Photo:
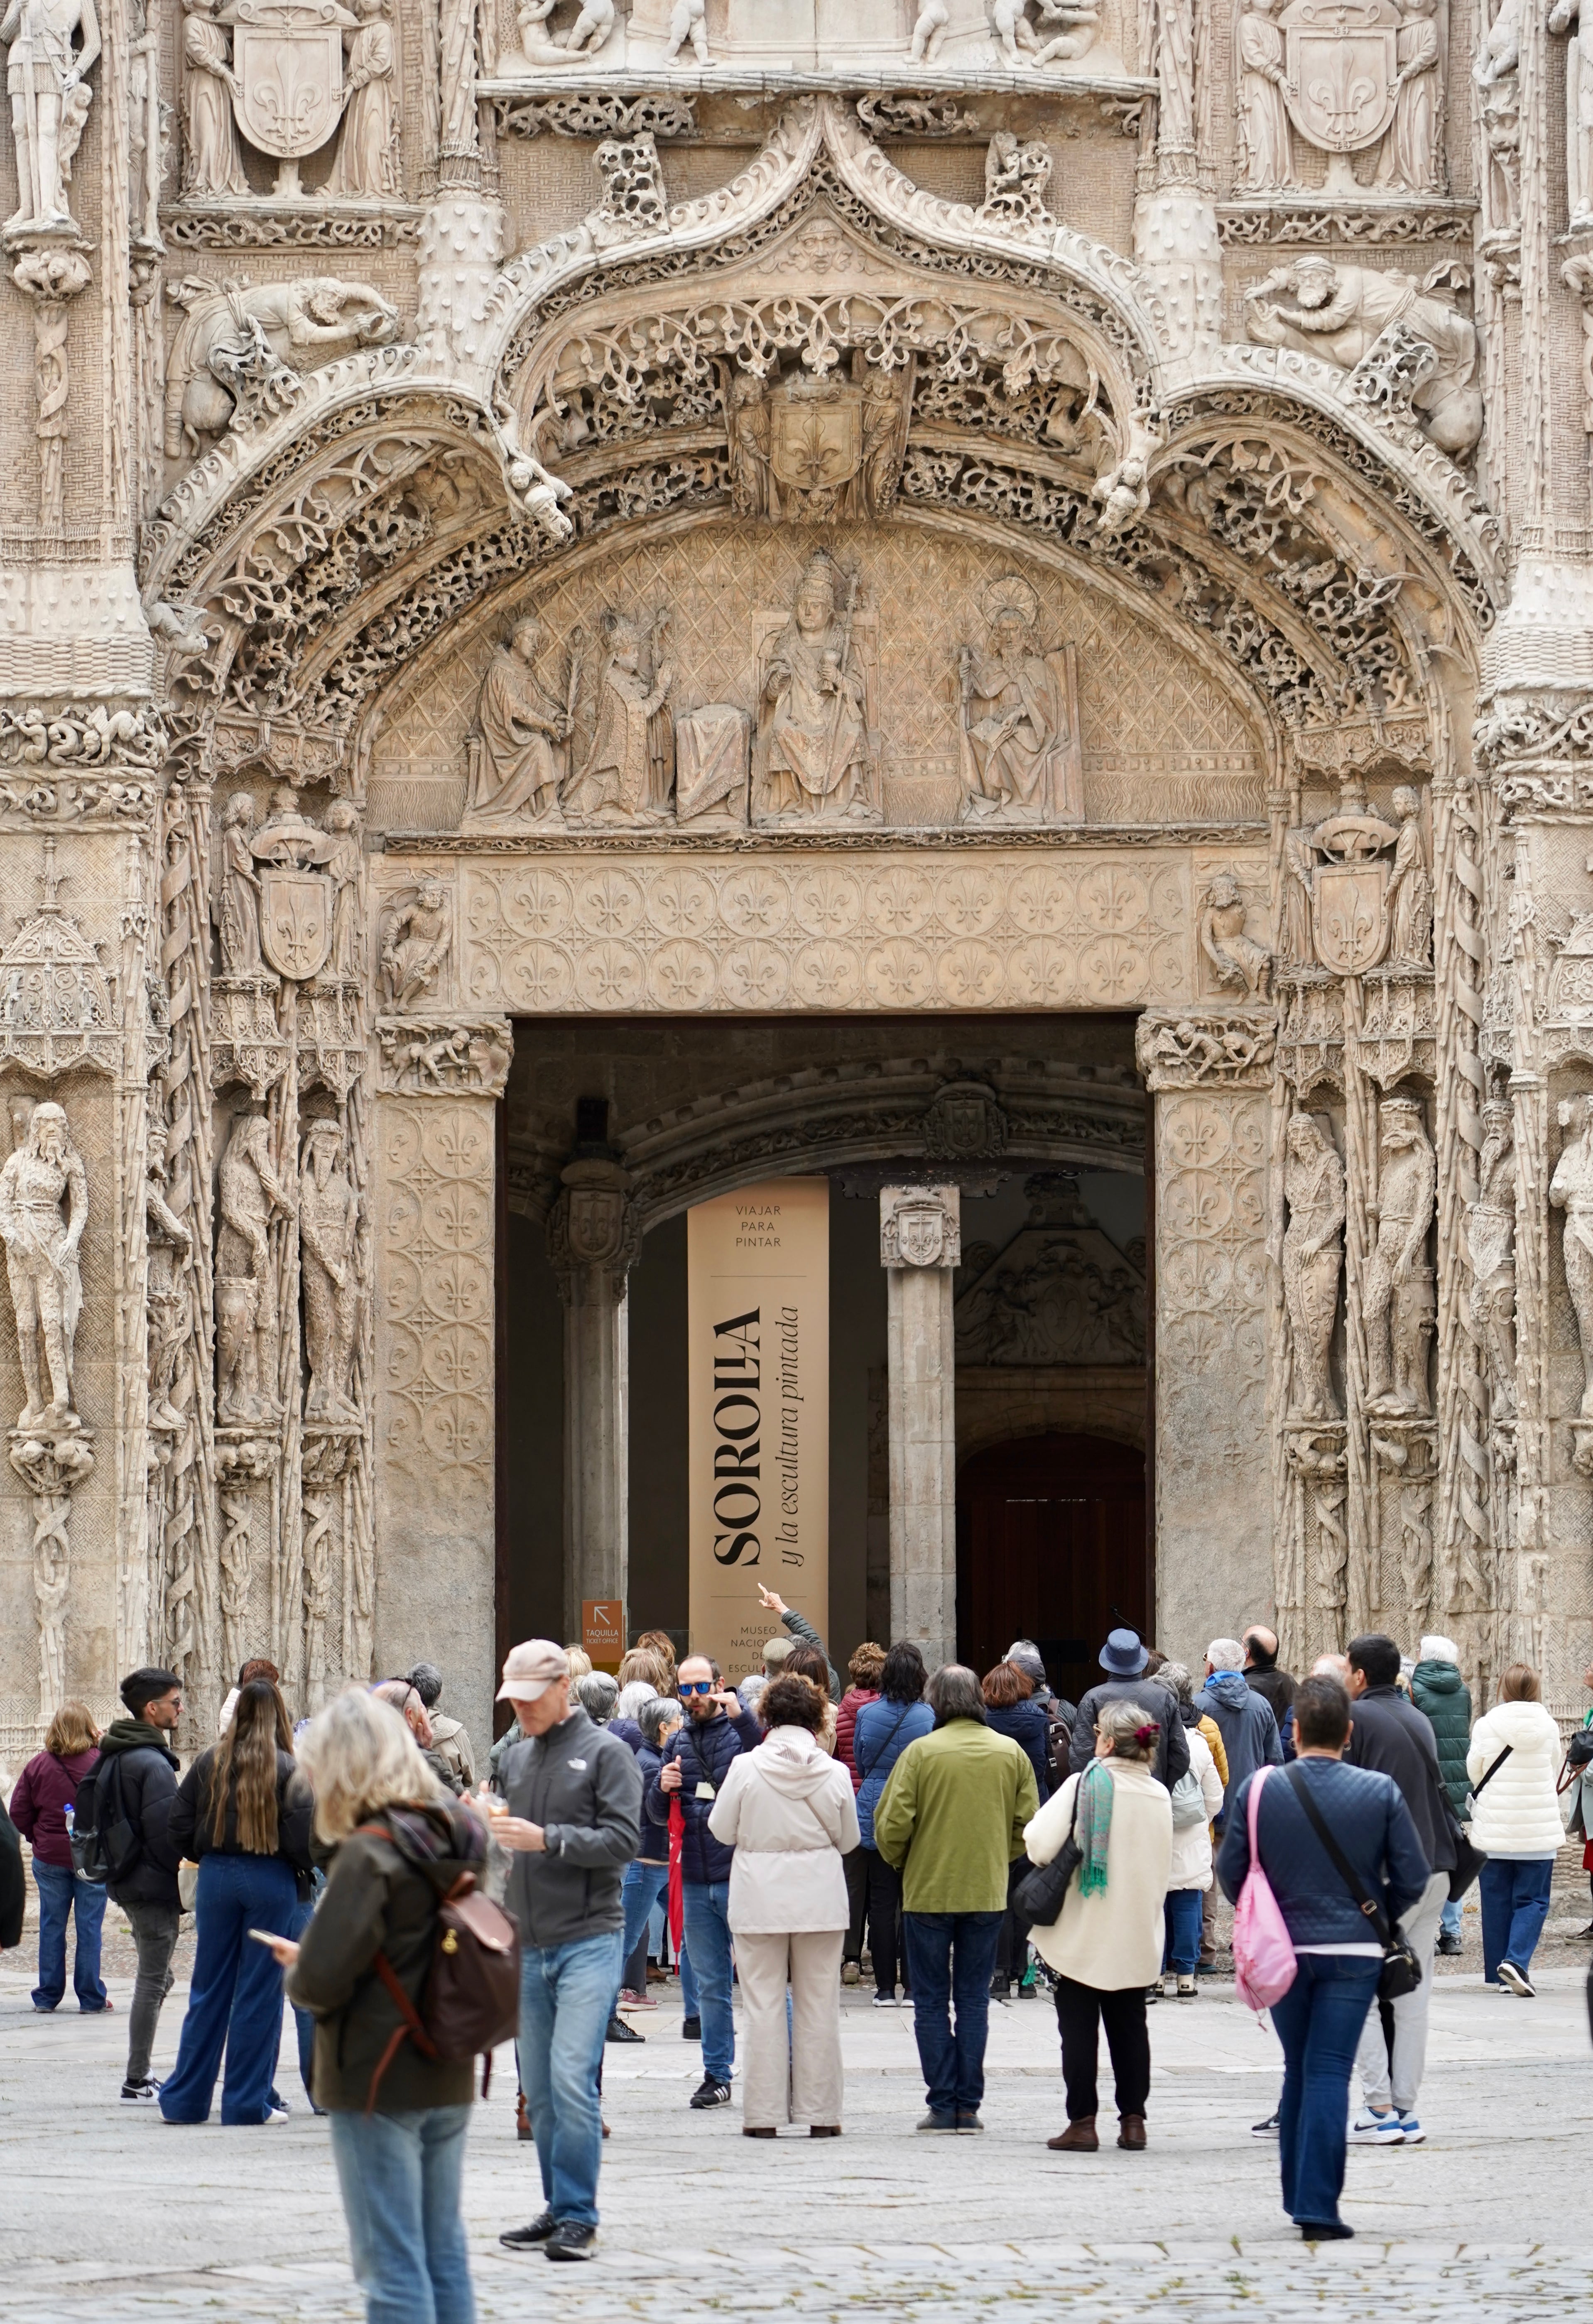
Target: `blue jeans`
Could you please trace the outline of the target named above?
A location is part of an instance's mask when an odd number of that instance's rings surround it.
[[[1480,1868],[1478,1882],[1482,1923],[1485,1982],[1497,1985],[1499,1961],[1507,1960],[1526,1975],[1549,1910],[1553,1860],[1552,1857],[1521,1859],[1490,1857]]]
[[[1164,1972],[1170,1970],[1180,1975],[1193,1975],[1199,1959],[1202,1927],[1202,1912],[1205,1892],[1195,1887],[1167,1892],[1164,1910],[1165,1930]]]
[[[69,1921],[75,1921],[73,1982],[80,2010],[92,2014],[105,2011],[107,1992],[100,1978],[101,1933],[107,1893],[104,1885],[78,1880],[72,1870],[43,1862],[35,1855],[32,1867],[40,1898],[39,1984],[31,1997],[35,2008],[53,2011],[64,1996],[66,1981],[66,1938]]]
[[[695,1978],[692,1968],[688,1949],[684,1941],[684,1924],[683,1938],[678,1955],[678,1969],[684,2018],[700,2017],[700,2010]]]
[[[1364,1956],[1305,1954],[1297,1955],[1296,1977],[1287,1994],[1273,2005],[1270,2016],[1285,2052],[1285,2079],[1279,2110],[1283,2203],[1295,2224],[1337,2222],[1344,2174],[1350,2075],[1368,2008],[1373,2003],[1381,1968],[1380,1960]]]
[[[173,2123],[201,2123],[208,2118],[217,2073],[226,2051],[221,2121],[227,2126],[260,2125],[266,2119],[281,2035],[283,1974],[269,1950],[246,1937],[252,1926],[285,1937],[293,1924],[297,1902],[294,1873],[281,1858],[210,1851],[200,1859],[197,1899],[198,1932],[188,2011],[183,2024],[176,2068],[162,2088],[159,2101],[163,2118]]]
[[[1462,1900],[1450,1900],[1443,1904],[1441,1915],[1441,1931],[1446,1935],[1460,1936],[1462,1932]]]
[[[598,2076],[622,1961],[621,1931],[617,1930],[557,1947],[522,1949],[519,2046],[520,2075],[538,2151],[544,2198],[557,2221],[596,2225],[596,2195],[601,2158],[602,2129]]]
[[[702,2052],[704,2075],[723,2085],[731,2081],[734,2058],[734,2026],[732,2004],[732,1952],[728,1917],[728,1883],[684,1883],[684,1938],[689,1951],[702,2030]]]
[[[655,1901],[668,1891],[668,1864],[653,1864],[634,1860],[627,1867],[622,1885],[622,1900],[624,1915],[622,1964],[629,1961],[649,1922]]]
[[[365,2295],[367,2324],[475,2324],[476,2310],[469,2271],[466,2239],[460,2214],[460,2191],[465,2140],[473,2107],[466,2104],[389,2114],[336,2111],[329,2117],[330,2142],[350,2236],[354,2273]]]
[[[941,2113],[976,2113],[983,2097],[983,2061],[987,2038],[990,1987],[1003,1915],[1000,1912],[929,1914],[908,1911],[902,1915],[912,1990],[916,2036],[931,2111]]]

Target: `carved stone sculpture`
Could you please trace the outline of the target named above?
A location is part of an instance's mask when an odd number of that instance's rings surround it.
[[[218,19],[223,0],[183,0],[181,107],[183,136],[182,188],[184,198],[201,201],[247,197],[250,191],[243,166],[234,110],[235,78],[227,32]]]
[[[1367,1351],[1367,1410],[1382,1417],[1427,1416],[1432,1410],[1426,1352],[1434,1327],[1433,1275],[1424,1258],[1434,1211],[1436,1161],[1415,1100],[1397,1096],[1385,1100],[1380,1108],[1378,1178],[1375,1203],[1368,1203],[1368,1216],[1376,1215],[1377,1232],[1361,1295]]]
[[[73,1348],[82,1298],[78,1250],[89,1211],[87,1173],[70,1139],[67,1117],[61,1106],[46,1101],[34,1108],[23,1141],[0,1169],[0,1239],[3,1242],[27,1401],[16,1425],[22,1429],[62,1432],[81,1427],[73,1397]]]
[[[1337,1314],[1346,1207],[1344,1167],[1321,1121],[1308,1114],[1296,1112],[1287,1125],[1284,1187],[1289,1216],[1282,1244],[1282,1269],[1293,1362],[1289,1413],[1291,1418],[1335,1419],[1340,1411],[1331,1386],[1330,1356]]]
[[[507,641],[496,649],[483,681],[475,715],[480,750],[473,753],[466,811],[471,821],[539,820],[557,815],[565,771],[565,750],[571,730],[571,709],[550,696],[538,679],[534,666],[543,635],[542,624],[532,615],[517,619]],[[580,673],[578,650],[571,651],[571,694]]]
[[[1593,226],[1593,56],[1580,36],[1579,0],[1556,0],[1547,21],[1552,34],[1572,34],[1568,43],[1566,70],[1566,161],[1568,219],[1572,229]]]
[[[184,1417],[172,1402],[177,1370],[189,1334],[191,1320],[186,1264],[192,1248],[192,1237],[167,1204],[164,1181],[166,1139],[163,1125],[152,1119],[147,1131],[146,1224],[148,1267],[146,1304],[149,1380],[149,1425],[153,1431],[176,1433],[185,1426]]]
[[[1517,1195],[1513,1108],[1507,1101],[1493,1100],[1483,1107],[1484,1135],[1477,1200],[1466,1209],[1465,1227],[1472,1276],[1469,1302],[1473,1327],[1485,1350],[1489,1387],[1491,1416],[1496,1422],[1514,1418],[1516,1407],[1515,1286],[1515,1249]]]
[[[879,820],[867,722],[866,682],[853,637],[858,581],[854,571],[841,603],[841,572],[822,550],[810,560],[798,584],[792,616],[773,641],[760,675],[754,776],[758,809],[766,816]]]
[[[222,10],[222,21],[235,23],[232,75],[228,86],[239,127],[251,144],[277,161],[276,199],[300,199],[299,161],[320,149],[335,132],[344,106],[343,38],[360,20],[334,0],[236,0]]]
[[[882,516],[896,496],[906,441],[912,374],[910,364],[895,374],[875,366],[851,379],[833,372],[817,377],[802,370],[767,380],[738,371],[730,379],[728,429],[732,503],[738,513],[802,524]]]
[[[387,1004],[393,1010],[403,1010],[434,991],[451,946],[447,892],[440,883],[428,880],[420,882],[413,898],[390,913],[381,938],[380,963]]]
[[[364,972],[363,916],[361,907],[362,855],[357,809],[348,800],[334,800],[324,817],[325,829],[333,844],[324,858],[324,871],[333,884],[330,945],[324,973],[341,982],[362,980]]]
[[[39,461],[39,521],[44,532],[59,532],[64,520],[65,462],[70,415],[70,375],[68,357],[69,301],[87,288],[92,277],[88,261],[79,249],[50,245],[23,248],[13,268],[13,281],[30,300],[33,310],[35,430]]]
[[[671,666],[658,655],[664,619],[658,616],[648,633],[631,617],[612,612],[605,616],[606,650],[598,676],[596,728],[589,752],[564,793],[566,808],[576,821],[659,822],[667,818],[674,755],[656,748],[655,723],[662,715],[674,680]]]
[[[1459,456],[1470,452],[1481,432],[1483,416],[1476,332],[1472,322],[1438,295],[1432,275],[1416,286],[1408,273],[1351,266],[1312,254],[1273,271],[1246,292],[1246,330],[1252,342],[1304,352],[1352,375],[1373,402],[1398,401],[1381,383],[1386,363],[1397,360],[1410,376],[1408,400],[1438,447]]]
[[[336,1422],[358,1418],[348,1394],[362,1289],[355,1265],[359,1207],[343,1161],[343,1134],[336,1121],[323,1118],[310,1123],[303,1141],[299,1211],[304,1305],[306,1356],[310,1376],[305,1414]]]
[[[1082,749],[1075,661],[1071,647],[1044,650],[1037,632],[1039,608],[1035,590],[1021,576],[1008,574],[989,586],[981,601],[990,636],[984,654],[967,645],[960,649],[961,764],[964,819],[1082,823],[1084,813]]]
[[[1485,229],[1491,234],[1508,231],[1518,226],[1520,211],[1520,44],[1522,0],[1502,0],[1473,69],[1487,157],[1484,207]]]
[[[260,930],[260,881],[251,844],[255,813],[252,795],[240,791],[228,800],[223,814],[219,872],[214,911],[218,932],[222,974],[235,978],[255,977],[263,973]]]
[[[216,1268],[218,1417],[225,1422],[255,1423],[276,1416],[281,1410],[274,1391],[280,1325],[278,1302],[267,1232],[274,1215],[290,1219],[294,1197],[278,1176],[271,1161],[269,1126],[262,1114],[243,1114],[236,1119],[218,1173],[219,1217]]]
[[[1044,194],[1051,178],[1053,163],[1050,149],[1039,139],[1020,142],[1015,133],[1004,129],[995,134],[987,150],[981,217],[1016,225],[1043,224],[1049,217]]]
[[[714,61],[710,53],[706,16],[705,0],[676,0],[671,12],[664,62],[669,64],[677,59],[682,47],[689,41],[697,63],[701,66],[711,66]]]
[[[401,192],[399,173],[398,127],[395,106],[395,44],[387,0],[353,0],[358,27],[345,35],[347,98],[336,154],[326,190],[329,196],[379,200],[397,198]]]
[[[11,0],[0,23],[0,43],[8,47],[7,78],[19,192],[18,208],[3,229],[7,245],[28,234],[78,234],[65,192],[92,101],[86,77],[100,53],[100,37],[94,0]]]
[[[1441,65],[1435,0],[1401,0],[1401,22],[1396,39],[1395,119],[1385,134],[1375,175],[1377,187],[1425,192],[1442,189]]]
[[[910,43],[910,56],[913,62],[933,62],[936,57],[950,19],[950,10],[946,0],[924,0],[916,15]]]
[[[1402,14],[1395,0],[1288,0],[1280,19],[1285,48],[1283,95],[1293,124],[1299,134],[1329,158],[1325,193],[1353,198],[1358,193],[1349,157],[1376,144],[1390,128],[1398,105]]]
[[[249,423],[290,402],[300,370],[329,359],[333,351],[389,344],[397,337],[398,314],[383,295],[370,285],[318,275],[275,284],[223,288],[198,277],[169,288],[169,295],[187,310],[169,359],[166,402],[166,449],[169,458],[199,451],[202,438]]]
[[[1566,1280],[1575,1314],[1583,1362],[1584,1389],[1579,1408],[1580,1418],[1593,1421],[1593,1100],[1584,1095],[1571,1102],[1569,1126],[1573,1131],[1554,1168],[1549,1193],[1550,1204],[1564,1212],[1562,1251]]]
[[[1386,899],[1389,927],[1388,960],[1395,967],[1430,967],[1432,960],[1433,893],[1420,822],[1421,800],[1415,789],[1402,786],[1394,790],[1391,804],[1399,831]]]
[[[1283,36],[1275,17],[1282,0],[1251,0],[1237,17],[1236,36],[1239,78],[1238,122],[1242,183],[1247,190],[1271,191],[1292,182],[1291,155]]]
[[[1198,924],[1199,946],[1220,987],[1243,991],[1248,995],[1266,996],[1269,989],[1273,964],[1270,948],[1246,935],[1248,910],[1234,873],[1225,871],[1215,874],[1200,903]]]

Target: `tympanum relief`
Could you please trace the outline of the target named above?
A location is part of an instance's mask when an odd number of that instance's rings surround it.
[[[1097,1225],[1080,1198],[1077,1183],[1065,1175],[1027,1181],[1029,1217],[1004,1247],[972,1241],[964,1247],[954,1297],[955,1346],[958,1365],[1044,1367],[1054,1365],[1133,1365],[1144,1362],[1146,1341],[1143,1249],[1122,1252]]]

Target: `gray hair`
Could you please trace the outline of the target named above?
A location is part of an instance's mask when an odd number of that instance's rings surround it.
[[[934,1712],[937,1728],[960,1718],[986,1723],[986,1711],[979,1677],[970,1667],[953,1663],[941,1666],[928,1679],[925,1694]]]
[[[1423,1661],[1437,1661],[1459,1665],[1459,1651],[1452,1639],[1438,1635],[1428,1635],[1420,1639],[1419,1659]]]
[[[637,1723],[647,1743],[656,1749],[660,1746],[665,1733],[678,1723],[682,1715],[680,1703],[673,1697],[655,1696],[642,1704],[637,1713]]]
[[[1193,1697],[1193,1685],[1192,1675],[1188,1666],[1177,1662],[1165,1662],[1155,1674],[1157,1683],[1168,1687],[1182,1702],[1192,1703]]]
[[[593,1671],[576,1679],[573,1691],[583,1707],[596,1724],[604,1725],[612,1718],[620,1691],[615,1678],[608,1673]]]
[[[1036,1643],[1027,1638],[1019,1638],[1013,1642],[1005,1657],[1038,1686],[1048,1683],[1044,1659]]]
[[[1117,1697],[1101,1703],[1096,1718],[1096,1731],[1112,1741],[1114,1757],[1126,1760],[1150,1760],[1160,1738],[1160,1722],[1154,1720],[1142,1704],[1129,1698]]]
[[[296,1761],[315,1794],[315,1831],[324,1842],[336,1846],[369,1815],[394,1804],[421,1804],[446,1799],[447,1794],[430,1770],[401,1714],[388,1702],[357,1684],[346,1690],[311,1720],[297,1744]]]
[[[1230,1637],[1220,1637],[1212,1641],[1207,1650],[1206,1659],[1215,1673],[1237,1672],[1242,1670],[1245,1659],[1244,1650],[1239,1642]]]
[[[419,1662],[408,1674],[410,1684],[420,1697],[423,1704],[429,1713],[438,1700],[443,1690],[443,1674],[437,1666],[426,1662]]]

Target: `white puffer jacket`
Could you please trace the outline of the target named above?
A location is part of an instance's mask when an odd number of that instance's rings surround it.
[[[1192,1772],[1201,1785],[1207,1820],[1189,1826],[1174,1826],[1169,1890],[1196,1888],[1203,1891],[1212,1886],[1213,1859],[1210,1821],[1222,1808],[1223,1786],[1208,1744],[1197,1729],[1186,1729]]]
[[[1520,1701],[1499,1703],[1473,1726],[1467,1763],[1469,1779],[1475,1785],[1508,1744],[1512,1749],[1478,1799],[1469,1830],[1473,1843],[1486,1853],[1508,1858],[1550,1858],[1567,1840],[1555,1786],[1564,1751],[1557,1722],[1541,1702]]]

